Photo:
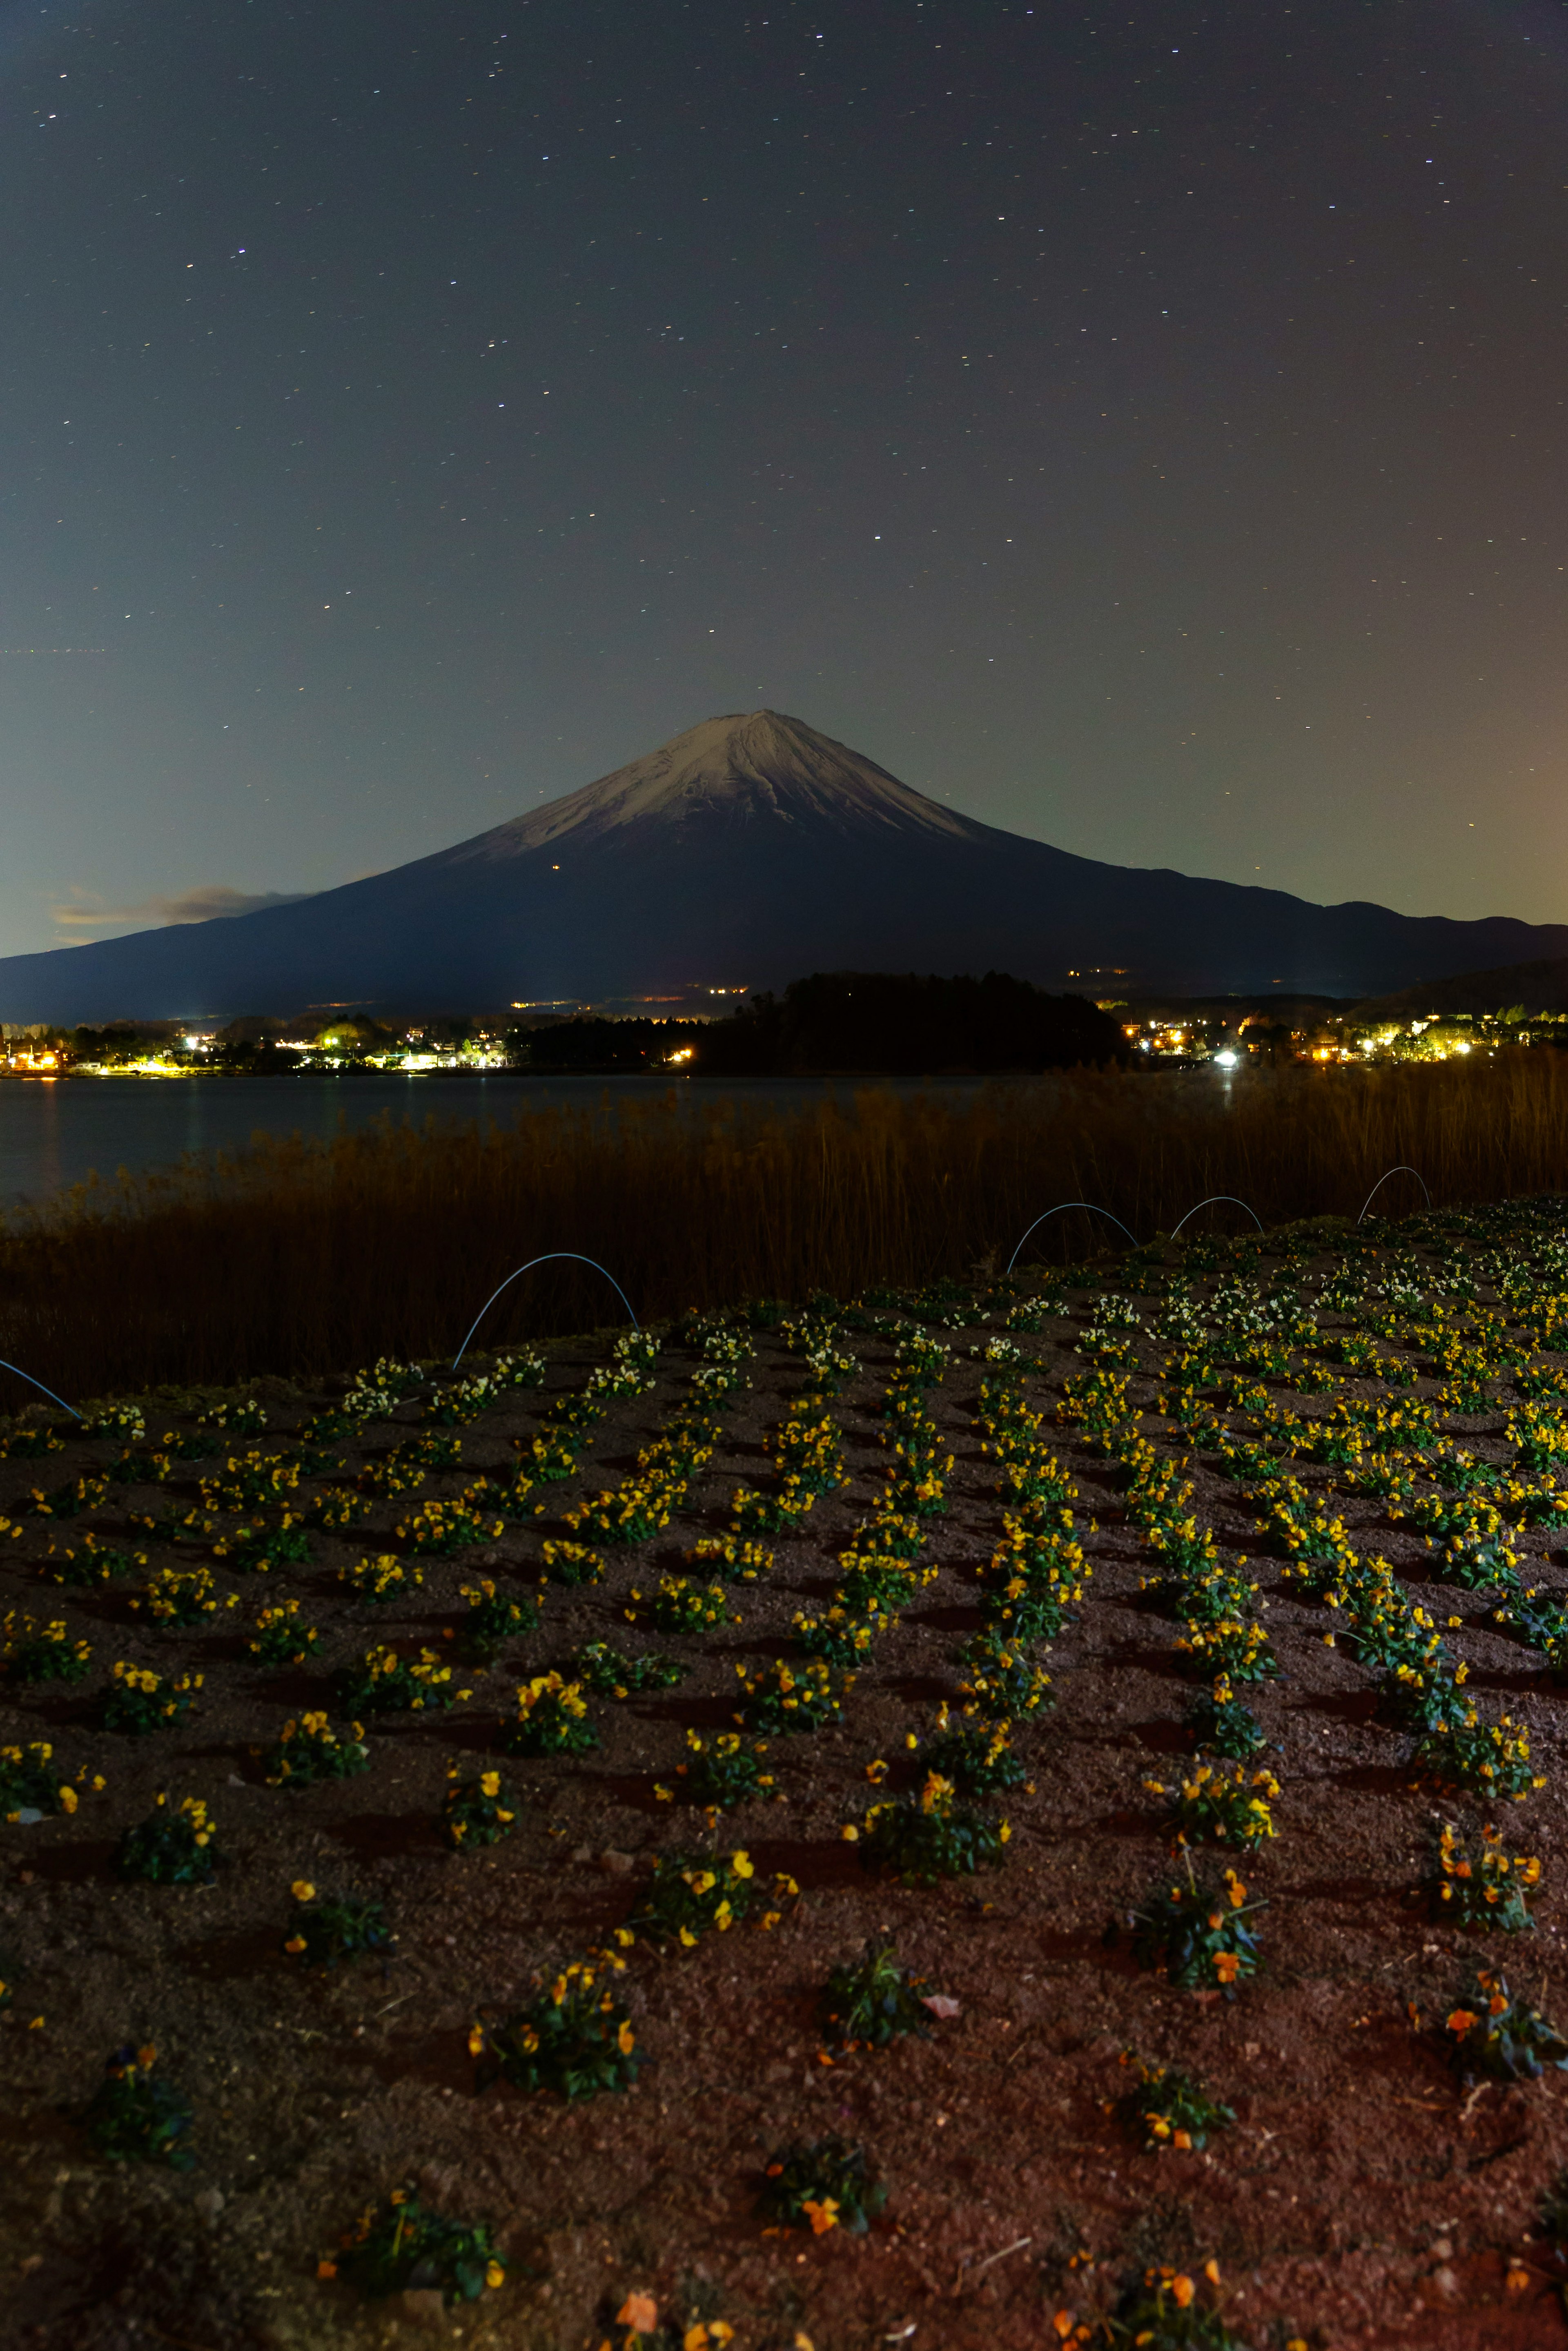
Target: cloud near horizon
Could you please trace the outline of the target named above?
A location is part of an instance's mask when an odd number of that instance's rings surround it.
[[[106,931],[197,924],[296,904],[315,893],[245,893],[223,884],[206,884],[171,896],[151,898],[128,906],[108,907],[85,892],[73,891],[69,904],[53,905],[50,910],[54,924],[68,937]]]

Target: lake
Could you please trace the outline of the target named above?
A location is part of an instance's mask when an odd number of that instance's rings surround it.
[[[243,1149],[255,1134],[327,1138],[389,1118],[393,1122],[506,1124],[521,1111],[548,1104],[584,1107],[658,1098],[672,1090],[691,1107],[727,1099],[777,1105],[798,1104],[836,1090],[846,1095],[868,1081],[910,1093],[932,1083],[944,1091],[973,1091],[982,1079],[744,1080],[454,1071],[406,1075],[312,1072],[284,1078],[206,1075],[164,1079],[16,1080],[0,1082],[0,1206],[41,1201],[96,1174],[104,1178],[172,1165],[187,1155]]]

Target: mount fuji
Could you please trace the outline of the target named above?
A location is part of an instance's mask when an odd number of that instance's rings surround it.
[[[352,1005],[376,1012],[483,1010],[527,1002],[669,997],[708,985],[773,987],[816,969],[1010,973],[1055,988],[1081,980],[1091,992],[1217,994],[1271,987],[1359,998],[1479,967],[1568,955],[1568,925],[1408,917],[1365,901],[1323,907],[1280,892],[1089,860],[961,816],[802,721],[767,710],[709,719],[604,778],[438,853],[289,904],[0,960],[0,1019],[61,1024],[117,1019],[208,1019]]]

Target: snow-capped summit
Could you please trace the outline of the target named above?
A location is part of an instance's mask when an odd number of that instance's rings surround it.
[[[735,827],[807,821],[823,824],[841,833],[899,831],[961,837],[978,830],[863,757],[797,718],[765,710],[704,719],[654,751],[532,813],[514,819],[448,852],[452,858],[511,856],[574,838],[576,845],[649,820],[678,825],[702,819]]]

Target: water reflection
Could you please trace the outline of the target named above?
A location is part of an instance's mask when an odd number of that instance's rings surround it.
[[[416,1074],[313,1072],[290,1078],[194,1076],[164,1080],[117,1079],[0,1081],[0,1204],[39,1202],[72,1185],[173,1164],[184,1154],[243,1149],[256,1134],[327,1138],[378,1122],[506,1124],[522,1110],[554,1103],[587,1109],[670,1095],[692,1107],[728,1099],[783,1105],[820,1099],[825,1092],[852,1093],[861,1081],[541,1076],[501,1071]],[[933,1082],[946,1091],[972,1092],[984,1081],[945,1077],[940,1080],[879,1079],[875,1083],[909,1093]]]

